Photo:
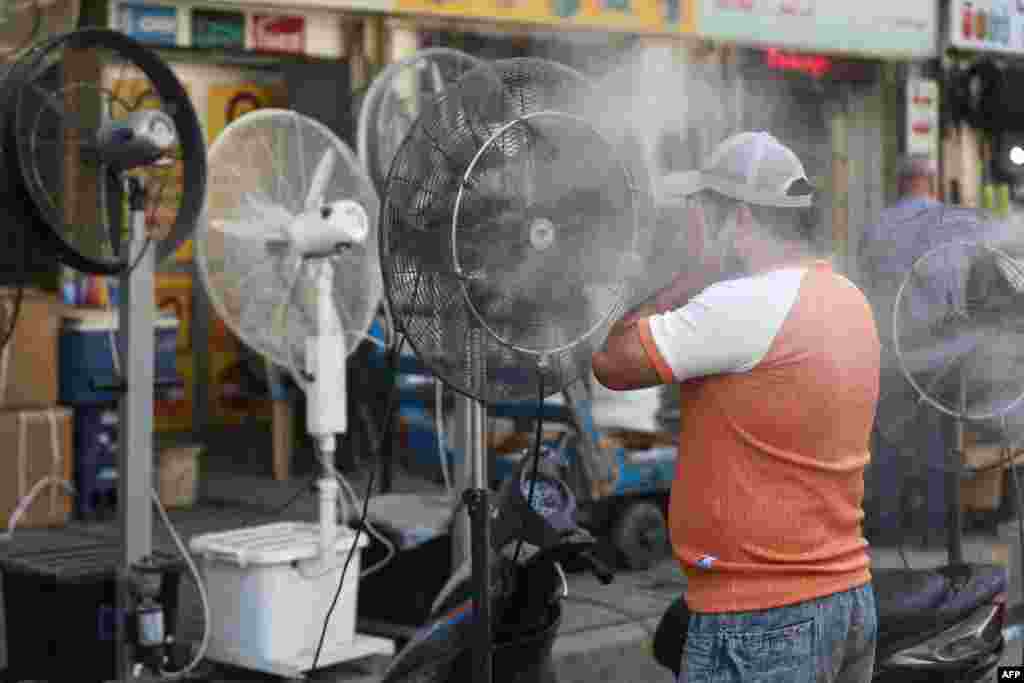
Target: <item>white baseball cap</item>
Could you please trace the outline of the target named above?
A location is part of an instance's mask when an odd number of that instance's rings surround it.
[[[712,190],[735,200],[755,205],[785,208],[811,207],[814,190],[798,157],[788,148],[767,132],[744,132],[729,137],[717,146],[700,170],[669,174],[662,179],[660,193],[663,200],[677,200],[704,190]]]

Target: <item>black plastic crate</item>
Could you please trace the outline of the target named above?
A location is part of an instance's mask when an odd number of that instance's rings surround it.
[[[43,680],[49,683],[99,683],[118,678],[116,667],[116,580],[122,552],[119,544],[98,542],[92,545],[55,549],[18,552],[1,559],[8,662],[4,677],[6,681]],[[158,560],[167,562],[159,601],[163,605],[168,634],[173,632],[177,614],[181,563],[166,555],[155,553]]]

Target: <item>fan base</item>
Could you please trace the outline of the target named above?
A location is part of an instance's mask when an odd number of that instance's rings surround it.
[[[291,679],[303,679],[305,673],[311,670],[313,651],[300,653],[289,661],[271,661],[252,653],[222,650],[212,647],[205,658],[211,661],[254,671],[258,671]],[[326,642],[317,662],[318,669],[374,655],[394,655],[396,646],[392,640],[356,633],[352,641],[332,645]]]

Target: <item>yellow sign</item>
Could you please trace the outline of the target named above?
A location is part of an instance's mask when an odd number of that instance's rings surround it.
[[[208,91],[207,98],[208,113],[207,118],[207,129],[208,143],[212,143],[227,125],[244,114],[257,109],[273,106],[285,106],[286,95],[282,86],[272,86],[254,83],[235,83],[237,84],[211,86]]]
[[[690,33],[694,31],[693,0],[396,0],[396,9],[402,12],[544,24],[566,27],[573,26],[643,33]]]

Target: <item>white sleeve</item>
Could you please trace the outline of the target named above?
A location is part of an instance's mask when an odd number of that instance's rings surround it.
[[[797,298],[805,269],[786,269],[758,276],[720,282],[706,289],[681,308],[648,319],[651,339],[665,365],[670,369],[676,383],[699,376],[750,371],[765,357]]]

